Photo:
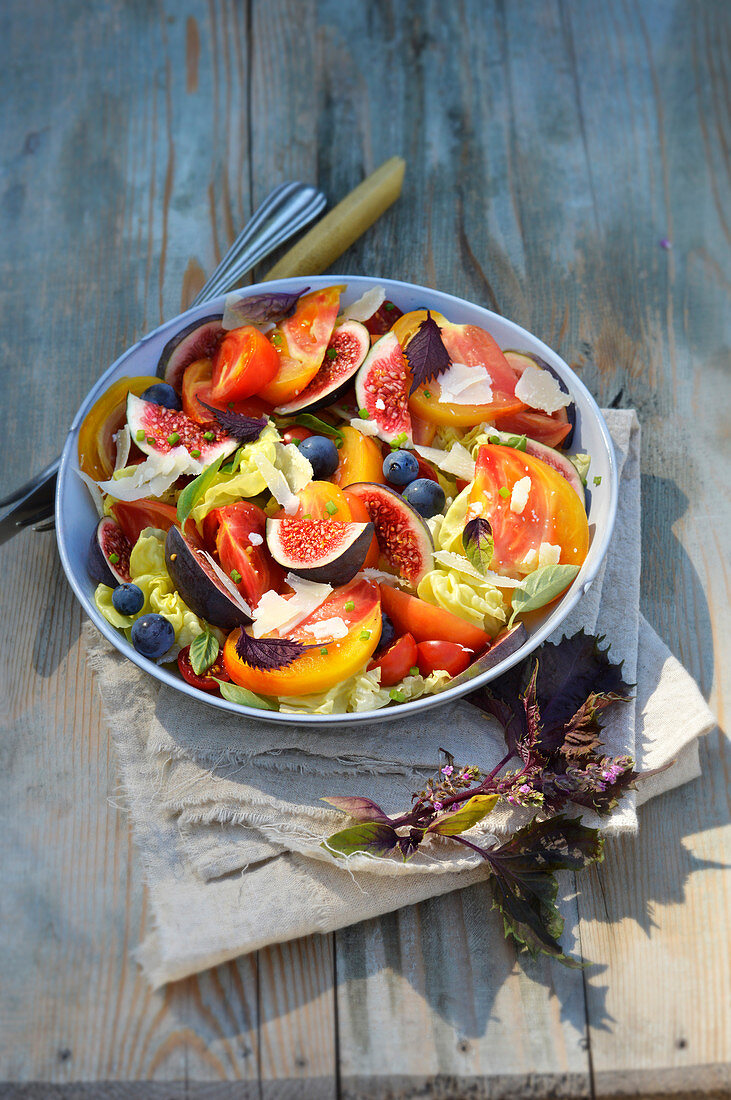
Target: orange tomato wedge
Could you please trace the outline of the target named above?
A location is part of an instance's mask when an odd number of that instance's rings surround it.
[[[230,633],[225,644],[223,658],[225,667],[233,682],[253,692],[267,696],[299,696],[326,691],[353,675],[369,661],[380,639],[381,623],[380,599],[377,586],[365,580],[356,580],[338,589],[305,621],[286,635],[313,647],[281,670],[255,668],[243,662],[236,652],[236,643],[240,634],[240,627]],[[334,617],[342,617],[350,629],[343,639],[335,641],[319,638],[308,632],[308,625]],[[343,610],[346,602],[355,604],[352,611]]]
[[[340,295],[345,286],[333,286],[309,293],[300,298],[294,314],[274,329],[268,337],[279,357],[277,372],[269,383],[259,390],[259,396],[273,405],[279,405],[298,396],[319,370],[331,337],[338,311]]]
[[[332,477],[335,483],[342,487],[360,482],[372,482],[385,483],[383,472],[383,459],[380,443],[373,438],[365,436],[352,426],[341,426],[343,441],[338,453],[339,465]]]
[[[568,481],[539,458],[506,446],[489,444],[481,447],[478,454],[475,477],[470,494],[466,522],[480,515],[491,523],[494,542],[494,554],[491,569],[508,574],[520,575],[520,566],[529,554],[537,556],[542,542],[560,546],[559,564],[582,565],[588,551],[589,533],[586,512],[576,492]],[[521,511],[511,508],[513,487],[524,478],[531,479],[527,499]]]
[[[108,480],[114,471],[116,448],[113,437],[126,421],[126,403],[128,392],[139,396],[150,386],[159,382],[160,378],[145,376],[121,378],[111,385],[90,409],[80,427],[78,439],[78,457],[80,469],[95,480]]]

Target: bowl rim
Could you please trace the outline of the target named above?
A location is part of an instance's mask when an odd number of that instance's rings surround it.
[[[201,702],[235,715],[276,724],[284,723],[326,727],[347,724],[366,724],[408,718],[431,708],[451,704],[506,672],[524,659],[558,628],[591,587],[603,563],[613,534],[618,502],[618,473],[614,444],[603,416],[592,394],[562,357],[532,333],[508,318],[464,298],[420,284],[373,276],[334,274],[282,279],[235,288],[227,293],[253,293],[260,289],[269,291],[288,290],[305,283],[311,288],[341,283],[364,292],[374,286],[436,295],[447,303],[479,311],[486,320],[510,325],[517,336],[526,337],[537,353],[559,363],[573,394],[580,394],[592,414],[606,450],[610,479],[605,528],[599,544],[592,543],[594,562],[585,573],[584,565],[559,605],[561,613],[559,622],[552,622],[553,614],[529,636],[528,642],[494,666],[465,683],[399,705],[398,710],[388,707],[373,711],[324,714],[286,713],[239,705],[198,691],[180,677],[139,654],[120,632],[104,619],[77,579],[76,565],[67,551],[67,527],[71,520],[64,510],[64,488],[69,477],[77,476],[76,443],[79,428],[87,412],[108,386],[110,378],[127,359],[153,339],[209,312],[222,311],[226,294],[184,311],[152,330],[118,356],[86,394],[69,428],[61,456],[55,499],[56,538],[63,569],[74,593],[94,625],[120,653],[159,681]]]

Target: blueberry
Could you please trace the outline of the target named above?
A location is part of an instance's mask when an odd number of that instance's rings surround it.
[[[418,477],[419,471],[419,464],[417,458],[412,452],[404,450],[396,450],[387,455],[383,462],[383,474],[391,484],[402,486],[408,485]]]
[[[438,483],[424,478],[420,478],[410,483],[402,494],[404,499],[424,518],[429,518],[443,511],[446,500],[444,491]]]
[[[175,640],[175,633],[172,625],[164,616],[157,614],[148,614],[134,621],[131,630],[131,640],[136,650],[144,656],[154,660],[163,656],[171,647]]]
[[[158,405],[166,408],[179,411],[182,407],[181,401],[173,387],[166,383],[156,383],[146,389],[141,395],[141,399]]]
[[[382,622],[381,627],[381,634],[378,645],[375,651],[375,655],[381,654],[391,646],[395,638],[395,628],[389,616],[383,611],[381,615]]]
[[[313,479],[322,480],[334,473],[338,466],[339,460],[337,448],[332,440],[323,436],[315,435],[305,438],[299,445],[300,452],[308,459],[313,469]]]
[[[127,615],[135,615],[142,609],[144,602],[144,595],[141,589],[136,585],[132,583],[122,583],[115,588],[112,595],[112,602],[114,607],[120,614]]]

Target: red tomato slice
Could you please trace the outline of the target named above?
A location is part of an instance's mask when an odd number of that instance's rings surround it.
[[[78,443],[78,456],[80,469],[95,480],[105,480],[110,479],[114,470],[116,455],[116,445],[113,437],[126,421],[126,403],[128,392],[140,396],[145,389],[159,381],[156,377],[120,378],[102,395],[87,414],[79,430]]]
[[[294,314],[278,326],[268,337],[278,356],[278,369],[272,380],[258,390],[260,397],[274,405],[280,405],[299,395],[320,368],[331,337],[338,311],[340,295],[344,286],[333,286],[309,293],[300,298]]]
[[[174,506],[162,503],[152,499],[142,499],[130,502],[116,501],[111,508],[114,518],[130,542],[134,546],[142,530],[147,527],[151,527],[166,531],[177,522],[177,512]]]
[[[221,566],[234,582],[249,606],[256,607],[263,593],[271,589],[278,591],[282,588],[284,575],[281,568],[271,557],[265,539],[266,516],[263,510],[248,501],[241,501],[217,510],[218,528],[216,536],[216,548]],[[251,534],[258,536],[252,543]]]
[[[213,423],[214,415],[201,405],[201,401],[212,408],[232,411],[251,417],[257,418],[270,412],[272,407],[255,396],[239,401],[224,401],[214,397],[212,391],[212,364],[210,359],[203,359],[190,364],[184,373],[182,384],[182,403],[185,414],[201,425]]]
[[[213,375],[212,396],[219,401],[240,401],[262,391],[275,376],[279,365],[278,355],[266,336],[253,326],[244,326],[227,332],[217,350],[213,362]]]
[[[437,640],[421,641],[418,645],[417,664],[421,675],[426,677],[435,671],[442,670],[446,671],[452,676],[456,676],[467,668],[475,656],[473,651],[455,642]]]
[[[446,610],[430,604],[416,597],[385,584],[380,586],[382,607],[393,623],[397,633],[410,633],[417,642],[432,640],[449,640],[456,641],[474,651],[481,652],[491,644],[491,638],[486,632]]]
[[[391,687],[398,683],[408,675],[411,668],[417,666],[417,646],[412,634],[404,634],[382,654],[368,665],[368,671],[379,667],[381,671],[380,683],[382,687]]]
[[[542,542],[561,546],[559,563],[581,565],[588,551],[589,533],[585,510],[574,489],[558,472],[536,457],[505,446],[489,444],[480,447],[466,520],[481,516],[491,523],[495,547],[492,568],[507,575],[520,575],[518,567],[532,550],[538,552]],[[527,476],[531,479],[527,501],[521,512],[514,512],[511,507],[512,490],[516,483]]]
[[[559,447],[569,433],[571,427],[566,409],[562,408],[551,414],[528,408],[507,414],[498,414],[495,418],[495,426],[500,430],[520,435],[525,434],[530,438],[552,447]],[[529,364],[536,365],[523,353],[505,351],[505,357],[518,379]]]
[[[223,655],[222,650],[213,665],[201,675],[196,674],[193,670],[190,660],[190,646],[186,646],[180,651],[177,660],[179,670],[184,679],[192,686],[206,692],[220,692],[217,680],[230,681],[230,677],[223,663]]]

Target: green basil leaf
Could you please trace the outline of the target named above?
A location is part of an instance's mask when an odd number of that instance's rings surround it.
[[[224,455],[220,456],[215,460],[182,491],[177,501],[177,515],[178,521],[183,529],[188,517],[198,501],[203,495],[212,482],[219,471]]]
[[[489,569],[494,553],[494,541],[491,525],[488,520],[482,517],[476,517],[465,525],[462,536],[462,545],[468,560],[478,572],[483,573]]]
[[[491,794],[478,794],[466,801],[458,810],[435,818],[426,831],[448,836],[454,836],[466,831],[491,812],[499,797],[495,792]]]
[[[395,847],[399,838],[394,828],[389,824],[371,821],[360,823],[334,834],[321,844],[324,849],[338,855],[345,856],[361,852],[377,855],[384,855]]]
[[[512,625],[516,615],[539,609],[561,594],[579,572],[579,566],[558,564],[542,567],[529,574],[513,592],[512,604],[513,612],[508,626]]]
[[[339,429],[311,414],[304,413],[294,417],[293,423],[309,429],[318,434],[329,436],[337,440],[343,441],[342,433]]]
[[[244,688],[229,682],[217,680],[223,698],[238,705],[254,707],[259,709],[268,710],[276,710],[277,708],[270,702]]]
[[[193,641],[190,646],[189,657],[193,672],[199,676],[203,675],[215,662],[218,656],[220,648],[217,638],[205,629]]]

